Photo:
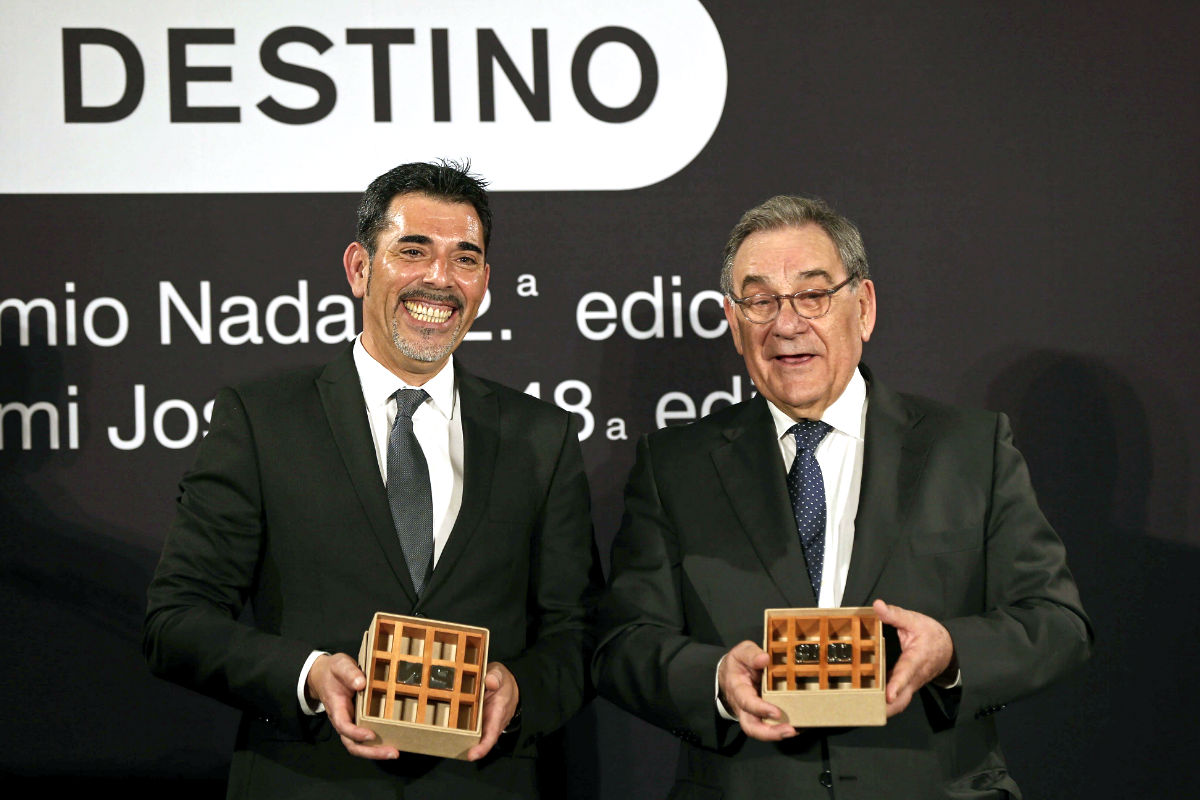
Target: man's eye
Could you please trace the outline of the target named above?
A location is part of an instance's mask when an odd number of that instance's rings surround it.
[[[750,298],[749,297],[747,305],[753,310],[766,310],[772,307],[775,302],[774,298],[767,296],[754,296]]]

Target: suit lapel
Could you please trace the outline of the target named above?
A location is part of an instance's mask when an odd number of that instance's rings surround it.
[[[457,376],[460,411],[462,421],[464,453],[462,502],[454,525],[423,594],[424,598],[435,592],[453,570],[454,563],[462,556],[479,525],[480,519],[487,507],[500,439],[499,408],[495,395],[481,380],[459,368]]]
[[[344,354],[328,365],[317,380],[317,387],[332,434],[373,533],[398,581],[409,599],[415,603],[416,596],[394,525],[371,438],[360,381],[354,363],[351,349],[347,349]]]
[[[712,457],[718,474],[746,536],[757,553],[767,573],[792,607],[813,607],[817,605],[813,595],[788,493],[773,422],[765,400],[760,396],[746,404],[734,424],[722,431],[726,441],[713,450]]]
[[[869,384],[869,390],[863,470],[852,552],[842,606],[868,606],[883,569],[901,536],[913,493],[920,482],[930,444],[919,430],[920,416],[910,411],[902,398],[871,378],[864,368]]]

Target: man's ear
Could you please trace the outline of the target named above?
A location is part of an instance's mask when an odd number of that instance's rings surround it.
[[[873,282],[867,279],[862,281],[858,288],[857,295],[859,309],[859,321],[861,341],[868,342],[876,322],[876,297]]]
[[[355,298],[362,298],[366,292],[370,275],[370,261],[365,247],[360,243],[356,241],[350,243],[344,253],[343,259],[346,276]]]
[[[742,321],[736,312],[728,296],[723,298],[723,307],[726,319],[734,342],[735,348],[739,355],[742,355],[742,345],[740,335],[740,326]]]

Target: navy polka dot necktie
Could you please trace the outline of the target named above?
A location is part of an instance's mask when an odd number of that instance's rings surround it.
[[[389,435],[387,457],[387,493],[394,524],[410,573],[415,591],[420,596],[426,577],[432,569],[433,547],[433,509],[429,468],[422,449],[414,433],[412,416],[429,395],[422,389],[400,389],[391,396],[397,403],[397,413]]]
[[[823,421],[803,419],[789,429],[796,441],[797,453],[787,477],[787,483],[799,534],[815,599],[819,604],[825,542],[826,506],[823,476],[815,455],[815,449],[832,428]]]

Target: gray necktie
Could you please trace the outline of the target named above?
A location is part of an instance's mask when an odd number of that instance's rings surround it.
[[[797,448],[796,456],[788,475],[787,483],[799,534],[815,599],[819,603],[823,565],[826,519],[826,505],[822,471],[815,457],[815,449],[832,427],[826,423],[818,420],[803,419],[788,430],[795,436]]]
[[[393,520],[416,592],[420,595],[426,579],[432,568],[433,548],[433,511],[430,476],[427,462],[413,429],[412,415],[429,396],[423,389],[400,389],[391,396],[397,403],[397,413],[389,435],[387,457],[387,492]]]

